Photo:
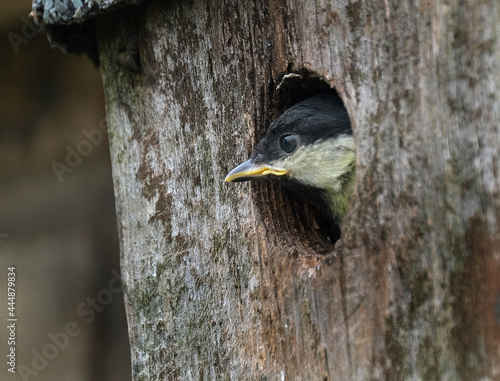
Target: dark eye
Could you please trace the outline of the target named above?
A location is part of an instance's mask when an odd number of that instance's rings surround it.
[[[285,134],[280,137],[279,142],[280,147],[284,152],[289,154],[295,151],[298,145],[297,137],[295,135],[289,134]]]

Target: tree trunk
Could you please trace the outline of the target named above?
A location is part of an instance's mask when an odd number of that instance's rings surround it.
[[[96,20],[105,92],[122,257],[122,270],[131,345],[134,380],[248,379],[291,380],[500,380],[500,148],[499,113],[500,58],[499,39],[500,11],[497,1],[445,1],[400,2],[396,0],[371,2],[270,0],[262,2],[238,1],[154,1],[143,2],[140,7],[116,10]],[[333,246],[320,235],[313,210],[289,194],[265,182],[252,185],[223,183],[228,170],[245,160],[270,123],[285,107],[325,86],[336,87],[349,111],[357,145],[357,184],[340,241]],[[131,35],[138,35],[141,72],[131,71],[115,61]],[[283,80],[283,73],[299,73]]]

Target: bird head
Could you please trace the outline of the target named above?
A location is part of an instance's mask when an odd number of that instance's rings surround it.
[[[328,92],[305,99],[286,110],[269,128],[266,135],[256,146],[250,159],[233,169],[224,180],[230,182],[246,181],[267,176],[298,193],[308,202],[328,208],[330,216],[339,224],[346,212],[355,181],[355,170],[356,152],[349,117],[341,99],[335,92]]]

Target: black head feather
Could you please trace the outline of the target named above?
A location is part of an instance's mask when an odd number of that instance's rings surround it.
[[[334,138],[340,134],[352,135],[352,131],[350,121],[346,110],[341,99],[336,92],[327,92],[306,99],[289,108],[274,122],[270,126],[265,137],[255,148],[252,157],[256,162],[270,162],[282,158],[287,155],[279,148],[279,137],[289,132],[298,136],[300,145],[309,145],[321,139],[325,139]]]

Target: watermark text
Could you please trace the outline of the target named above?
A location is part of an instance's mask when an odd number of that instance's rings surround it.
[[[19,365],[18,369],[20,377],[24,381],[28,380],[33,376],[37,376],[48,366],[50,361],[55,359],[70,343],[71,339],[77,337],[82,331],[81,325],[76,321],[69,321],[61,331],[54,333],[50,332],[47,334],[48,342],[40,349],[31,349],[33,356],[29,365]],[[112,276],[108,282],[107,287],[98,291],[95,297],[88,297],[76,306],[76,313],[86,324],[90,324],[95,318],[98,313],[104,311],[105,307],[112,302],[115,294],[120,294],[122,290],[122,286],[120,274],[115,270],[111,271]]]
[[[7,268],[7,316],[7,329],[9,333],[7,337],[8,354],[7,357],[7,370],[12,373],[16,373],[16,332],[17,328],[16,305],[16,270],[14,266],[11,266]]]
[[[91,130],[82,130],[83,139],[77,144],[75,148],[70,147],[69,145],[65,147],[66,152],[67,152],[64,163],[53,161],[51,165],[60,183],[64,181],[63,175],[71,173],[78,166],[83,162],[83,158],[91,154],[94,148],[103,142],[104,138],[103,134],[107,132],[107,126],[106,119],[102,119],[98,127]]]

